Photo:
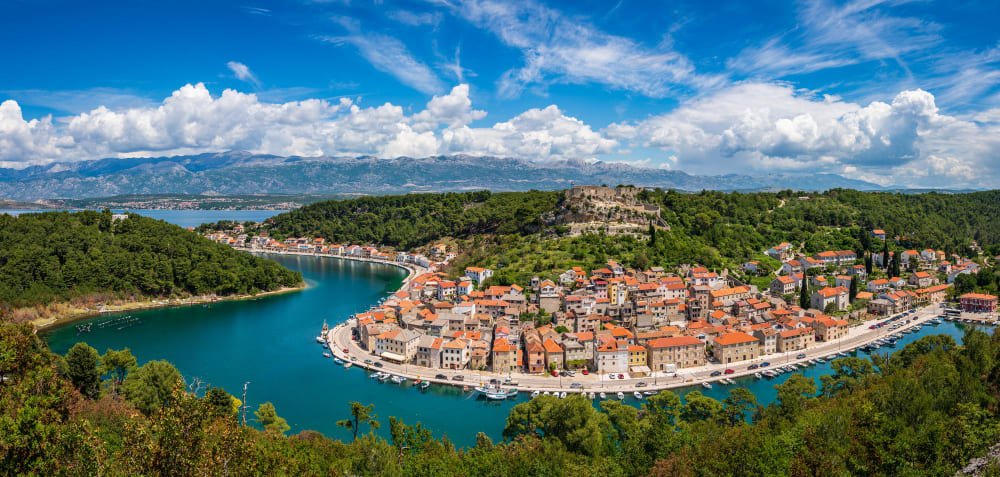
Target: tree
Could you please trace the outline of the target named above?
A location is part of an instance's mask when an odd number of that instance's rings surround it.
[[[259,406],[258,410],[254,413],[256,417],[256,421],[263,426],[266,431],[282,434],[290,429],[285,419],[277,415],[274,405],[270,402],[265,402]]]
[[[685,395],[686,403],[681,412],[680,416],[683,421],[690,423],[711,420],[721,411],[722,407],[718,401],[710,397],[703,395],[700,391],[694,390]]]
[[[114,350],[108,349],[100,360],[100,373],[109,377],[109,382],[112,394],[119,394],[119,389],[127,374],[135,369],[137,364],[136,358],[131,353],[128,347],[122,350]]]
[[[206,392],[204,398],[209,405],[212,413],[217,416],[235,418],[240,404],[236,404],[240,401],[220,387],[211,387]]]
[[[657,239],[656,234],[656,230],[654,225],[652,221],[650,221],[649,226],[649,246],[653,248],[656,244]]]
[[[871,276],[873,271],[873,260],[871,256],[872,255],[866,255],[865,258],[865,264],[866,276]]]
[[[590,402],[577,394],[564,399],[560,399],[549,396],[542,396],[514,407],[508,415],[503,435],[507,439],[513,440],[520,436],[533,436],[543,439],[553,439],[558,441],[570,451],[592,456],[602,455],[607,452],[604,436],[612,430],[608,416],[597,411]]]
[[[811,301],[807,283],[809,282],[804,276],[801,283],[801,286],[799,300],[799,306],[804,309],[808,309],[811,305]]]
[[[888,242],[887,239],[884,243],[883,254],[882,266],[887,270],[889,270],[890,253],[888,246]]]
[[[757,408],[757,400],[754,394],[746,388],[736,388],[730,390],[728,395],[722,402],[723,408],[719,415],[720,421],[724,424],[730,427],[746,423],[747,413],[752,411]]]
[[[834,360],[831,364],[832,370],[834,374],[821,376],[821,390],[824,395],[829,396],[833,396],[842,391],[850,391],[858,387],[863,379],[874,372],[874,368],[871,362],[867,360],[855,357],[847,357]]]
[[[793,374],[785,382],[779,385],[775,386],[778,402],[777,409],[781,415],[790,418],[795,416],[803,410],[806,400],[817,392],[815,381],[800,374]]]
[[[183,379],[180,373],[169,361],[155,360],[147,363],[127,375],[122,384],[123,395],[138,409],[146,414],[151,414],[165,404],[169,400],[174,388]]]
[[[849,290],[849,302],[853,304],[858,293],[858,285],[859,277],[856,275],[851,278]]]
[[[351,418],[337,421],[336,425],[351,430],[353,435],[353,440],[357,440],[358,431],[361,425],[366,425],[373,430],[379,428],[379,421],[377,421],[377,416],[373,413],[374,409],[374,404],[363,405],[358,402],[351,402],[350,405]]]
[[[84,395],[91,398],[97,397],[100,387],[99,355],[97,351],[85,343],[81,342],[74,345],[69,351],[66,356],[68,372],[68,377],[71,383]]]

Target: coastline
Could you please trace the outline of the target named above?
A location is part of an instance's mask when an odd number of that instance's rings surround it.
[[[172,307],[180,307],[228,301],[236,301],[253,299],[305,290],[312,285],[304,281],[295,287],[283,287],[279,289],[253,294],[221,296],[208,295],[194,296],[182,299],[129,301],[104,311],[98,310],[87,310],[47,319],[43,322],[35,321],[31,322],[36,332],[43,331],[54,327],[63,326],[104,314],[117,313]]]
[[[939,306],[920,307],[908,323],[896,330],[881,328],[873,330],[866,328],[870,324],[885,320],[885,317],[864,322],[853,329],[846,337],[801,351],[808,356],[801,359],[793,357],[788,353],[777,353],[756,359],[727,364],[717,364],[679,369],[674,377],[659,372],[643,377],[629,377],[619,380],[605,379],[605,374],[593,373],[587,376],[580,375],[570,378],[555,378],[545,374],[511,373],[496,373],[486,370],[430,368],[413,365],[400,365],[387,362],[363,349],[351,339],[351,320],[339,324],[329,330],[326,338],[333,356],[369,372],[382,371],[405,377],[410,380],[419,379],[435,384],[467,388],[484,385],[491,379],[513,378],[519,383],[507,387],[515,387],[521,392],[564,392],[568,394],[633,392],[656,391],[698,386],[708,383],[714,386],[726,386],[718,380],[725,378],[754,377],[754,373],[770,368],[748,370],[746,366],[770,360],[774,368],[802,364],[808,366],[809,359],[824,358],[844,352],[849,355],[863,346],[888,335],[902,332],[918,325],[927,326],[927,322],[938,315]],[[733,369],[734,373],[711,376],[714,371],[722,371],[727,368]],[[462,375],[466,378],[460,382],[452,379],[455,375]],[[986,320],[976,317],[971,319],[987,324]],[[447,379],[433,378],[439,374],[444,375]],[[573,382],[582,384],[577,388],[572,387]],[[364,363],[365,358],[372,360],[372,364]],[[373,366],[377,361],[382,367]],[[964,313],[963,319],[971,318]]]
[[[405,290],[414,277],[420,274],[430,272],[431,270],[414,264],[357,257],[326,254],[311,252],[281,251],[254,249],[243,247],[232,247],[233,249],[252,253],[307,256],[321,258],[330,258],[378,264],[389,265],[406,270],[408,274],[401,283],[399,288],[392,293],[396,293],[401,290]]]

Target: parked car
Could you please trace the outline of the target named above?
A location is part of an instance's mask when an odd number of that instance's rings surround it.
[[[735,371],[732,369],[728,368],[724,371],[725,373],[726,374],[733,374]]]
[[[618,379],[626,379],[624,375],[625,374],[618,374]]]
[[[581,388],[582,386],[582,384],[577,382],[573,382],[575,383],[571,383],[570,387],[573,388]]]
[[[373,361],[369,359],[365,359],[364,362],[366,364],[372,365]]]
[[[801,353],[796,356],[796,359],[802,359],[806,358],[806,354],[805,353]]]
[[[380,362],[375,362],[374,365],[376,367],[382,368],[383,366],[384,365]]]
[[[345,354],[349,354],[349,350],[346,348],[344,348],[343,351]]]
[[[616,375],[614,374],[610,374],[609,377],[609,379],[616,379]]]
[[[640,382],[635,385],[638,387],[646,387],[647,385],[648,384],[644,382]]]
[[[768,362],[764,362],[760,364],[760,367],[766,367],[770,365],[770,363]]]
[[[709,375],[713,377],[714,377],[722,375],[722,372],[720,371],[714,371]]]
[[[443,374],[438,374],[434,377],[437,379],[447,379],[447,376]]]
[[[457,375],[452,378],[453,381],[464,381],[464,375]]]
[[[760,367],[756,364],[752,364],[746,369],[750,370],[754,370],[759,368]]]
[[[583,375],[588,375],[590,374],[588,370],[587,369],[583,369],[582,372]]]
[[[554,377],[556,377],[560,374],[558,372],[554,370],[549,373]]]

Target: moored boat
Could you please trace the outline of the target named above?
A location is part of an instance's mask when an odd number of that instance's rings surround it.
[[[348,362],[343,365],[344,369],[350,369],[353,365],[352,363]]]
[[[540,392],[536,390],[537,391],[532,392],[531,397],[532,399],[538,397],[540,394]]]
[[[623,400],[624,398],[624,393],[619,391],[617,394],[617,398],[620,400]]]
[[[334,362],[339,365],[343,365],[344,363],[344,361],[339,358],[334,358]]]
[[[599,395],[602,400],[607,399],[607,396],[605,392],[600,392],[600,394]]]
[[[711,384],[707,382],[703,382],[702,385],[703,388],[708,389],[712,389],[712,385]]]
[[[420,386],[421,390],[425,390],[432,384],[428,381],[424,381]]]
[[[328,352],[324,352],[323,355],[324,357],[329,358],[333,356]]]
[[[643,396],[640,392],[637,391],[633,393],[634,398],[637,400],[642,400]]]

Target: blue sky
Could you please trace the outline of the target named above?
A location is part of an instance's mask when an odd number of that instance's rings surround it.
[[[410,156],[457,153],[507,155],[542,161],[569,159],[612,161],[698,173],[835,173],[889,185],[996,187],[1000,178],[1000,81],[1000,4],[994,2],[891,1],[617,2],[374,1],[172,2],[78,2],[15,0],[0,3],[0,37],[6,66],[0,70],[0,166],[15,167],[69,160],[241,149],[276,154]]]

